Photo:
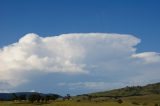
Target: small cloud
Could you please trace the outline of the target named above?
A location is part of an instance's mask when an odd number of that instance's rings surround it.
[[[10,93],[10,91],[9,90],[1,89],[0,88],[0,93]]]
[[[145,63],[155,63],[160,62],[160,53],[152,52],[142,52],[144,53],[133,54],[132,57],[135,58],[140,59]]]
[[[37,92],[33,89],[28,92]]]

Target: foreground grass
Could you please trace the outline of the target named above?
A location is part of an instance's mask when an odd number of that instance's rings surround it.
[[[137,105],[138,104],[133,104],[130,102],[128,102],[126,101],[121,104],[120,104],[116,102],[82,102],[68,101],[54,102],[52,102],[48,104],[38,104],[24,103],[26,102],[22,103],[22,102],[20,103],[16,102],[18,103],[8,101],[8,102],[6,101],[2,101],[4,102],[0,102],[0,106],[137,106],[135,105],[140,106],[144,106],[144,104],[139,104]],[[153,106],[155,105],[151,103],[149,104],[145,104],[147,106]]]
[[[99,98],[95,100],[97,101],[87,101],[83,100],[83,98],[82,97],[78,98],[74,98],[73,100],[68,100],[64,101],[60,100],[59,101],[55,101],[45,104],[35,103],[21,102],[5,101],[0,101],[0,106],[160,106],[160,95],[146,95],[142,96],[135,96],[120,98],[123,100],[123,104],[122,102],[121,104],[116,101],[118,100],[111,99],[103,101],[101,99],[103,98]],[[80,100],[78,103],[76,99]],[[156,105],[157,104],[159,105]]]

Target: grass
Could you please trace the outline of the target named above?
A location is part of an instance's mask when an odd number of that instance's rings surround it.
[[[1,100],[0,105],[1,106],[145,106],[143,105],[148,106],[154,106],[154,103],[144,104],[145,103],[141,104],[143,103],[139,104],[140,103],[136,104],[137,103],[133,104],[132,102],[126,101],[125,101],[121,104],[120,104],[116,102],[105,102],[107,101],[101,102],[94,102],[84,101],[80,102],[72,101],[62,101],[52,102],[48,104],[34,104],[22,102],[21,103],[15,102],[17,103],[10,101],[4,101],[2,102]]]
[[[135,102],[143,104],[147,104],[151,103],[156,104],[156,103],[160,104],[160,95],[146,95],[142,96],[134,96],[123,98],[125,101]]]
[[[116,101],[118,100],[112,99],[114,100],[110,99],[107,99],[109,100],[101,98],[96,99],[96,101],[88,101],[83,99],[83,100],[81,99],[78,103],[76,99],[63,101],[64,100],[62,100],[51,102],[47,104],[42,104],[38,103],[40,104],[35,103],[31,104],[33,103],[21,102],[5,101],[0,101],[0,106],[156,106],[155,104],[159,104],[157,106],[159,106],[160,102],[160,95],[145,95],[141,96],[137,96],[125,97],[121,98],[123,102],[122,104],[121,102],[121,104]],[[101,100],[103,99],[103,101]]]
[[[94,98],[90,101],[86,99],[83,99],[85,98],[80,96],[79,98],[72,98],[72,100],[68,100],[64,101],[62,100],[58,100],[48,103],[49,104],[28,103],[24,101],[20,102],[6,101],[0,101],[0,106],[160,106],[159,103],[160,105],[160,95],[156,95],[152,94],[152,95],[134,96],[126,97],[119,98],[123,101],[123,103],[119,103],[116,101],[120,99],[114,99],[102,97]]]

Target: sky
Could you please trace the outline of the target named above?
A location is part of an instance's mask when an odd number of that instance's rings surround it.
[[[160,38],[160,6],[160,0],[22,0],[0,0],[0,70],[0,92],[30,91],[47,92],[55,92],[63,95],[68,93],[73,94],[80,94],[90,92],[106,90],[123,87],[129,85],[142,85],[150,83],[159,82],[160,68],[160,48],[158,47]]]

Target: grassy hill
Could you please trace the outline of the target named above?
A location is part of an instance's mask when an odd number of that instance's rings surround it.
[[[145,104],[143,105],[151,104],[160,104],[160,83],[157,83],[153,84],[149,84],[145,86],[138,86],[126,87],[118,89],[116,89],[108,91],[99,92],[88,94],[79,95],[74,98],[76,100],[83,101],[87,100],[99,102],[117,102],[118,100],[122,100],[124,102],[130,103],[134,105],[140,105],[141,103],[141,105]],[[159,106],[160,106],[160,105],[157,105]]]
[[[114,96],[121,97],[136,96],[148,95],[155,94],[160,94],[160,83],[157,83],[153,84],[149,84],[145,86],[136,86],[128,87],[128,86],[124,88],[118,89],[108,91],[93,93],[89,95],[96,96],[107,96],[116,97]]]

